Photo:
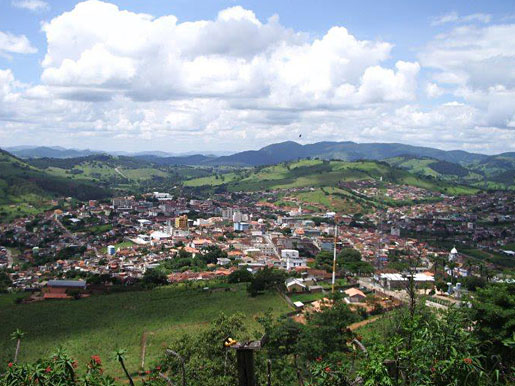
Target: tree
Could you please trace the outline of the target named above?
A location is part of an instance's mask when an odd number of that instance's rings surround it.
[[[168,281],[167,277],[165,273],[157,269],[147,269],[143,277],[143,283],[148,286],[152,287],[153,286],[164,285],[168,283]]]
[[[12,282],[8,274],[4,271],[0,271],[0,293],[5,292],[7,292],[7,290],[12,284]]]
[[[311,350],[308,355],[312,360],[319,355],[326,353],[345,352],[349,350],[347,344],[353,339],[353,334],[348,328],[349,325],[360,320],[360,317],[349,308],[347,304],[340,300],[336,300],[330,305],[323,308],[322,312],[315,313],[309,316],[308,320],[308,324],[311,328],[311,333],[320,343],[321,351]]]
[[[20,329],[16,329],[11,335],[11,339],[14,340],[16,340],[16,348],[14,357],[13,362],[16,363],[18,358],[19,353],[21,344],[21,340],[22,340],[24,336],[24,331],[23,333]]]
[[[114,353],[116,360],[118,360],[125,374],[128,379],[131,386],[134,386],[134,382],[133,382],[132,378],[127,370],[127,369],[124,362],[125,360],[125,355],[127,351],[126,349],[119,349]]]
[[[505,343],[515,335],[515,283],[509,284],[492,284],[482,289],[478,288],[474,297],[471,301],[472,307],[470,310],[471,317],[476,323],[474,327],[474,334],[478,337],[479,341],[484,342],[484,349],[488,353],[487,357],[489,364],[493,366],[503,373],[509,372],[512,367],[515,366],[515,348]]]
[[[285,271],[273,268],[265,267],[265,268],[257,272],[254,276],[248,288],[248,292],[253,296],[257,295],[261,292],[279,285],[282,285],[286,279],[287,275]]]
[[[207,264],[216,264],[218,259],[221,258],[227,258],[227,252],[221,250],[221,248],[215,245],[213,246],[209,246],[202,249],[201,259]]]
[[[337,270],[360,274],[363,273],[372,273],[374,270],[373,266],[369,263],[361,259],[361,255],[359,251],[353,248],[343,248],[337,256]],[[328,272],[331,272],[333,264],[333,253],[328,251],[321,251],[315,258],[317,268],[324,269]]]
[[[230,283],[234,283],[251,282],[253,278],[253,276],[251,272],[246,269],[240,269],[231,273],[228,277],[228,282]]]

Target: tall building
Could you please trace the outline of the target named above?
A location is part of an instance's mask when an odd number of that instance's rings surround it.
[[[293,268],[302,266],[306,266],[306,258],[299,256],[299,251],[291,249],[283,249],[281,252],[281,264],[287,271]]]
[[[188,219],[187,215],[182,215],[175,218],[175,228],[180,229],[187,229],[188,227]]]
[[[233,208],[224,208],[226,209],[222,209],[222,218],[225,220],[229,220],[233,218],[234,210]]]

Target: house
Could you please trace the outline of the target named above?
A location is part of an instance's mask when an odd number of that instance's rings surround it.
[[[353,303],[360,303],[365,301],[366,297],[366,295],[360,290],[356,288],[350,288],[346,290],[343,292],[347,295],[346,299],[350,302]]]
[[[231,260],[229,258],[225,258],[221,257],[223,258],[217,258],[217,265],[227,265],[231,263]]]
[[[290,278],[285,281],[285,285],[288,292],[292,293],[293,292],[303,292],[307,290],[307,286],[304,284],[302,279],[294,278]]]
[[[73,290],[77,290],[81,292],[86,290],[86,281],[78,280],[50,280],[47,284],[43,291],[44,295],[44,299],[65,299],[72,298],[68,295],[68,291]]]

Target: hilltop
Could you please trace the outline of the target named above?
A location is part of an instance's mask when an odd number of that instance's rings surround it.
[[[55,158],[43,158],[27,160],[29,164],[55,176],[65,177],[77,181],[85,181],[104,184],[122,193],[127,192],[138,192],[147,188],[152,190],[161,189],[170,189],[183,179],[209,175],[210,170],[191,167],[186,165],[178,166],[171,166],[164,162],[153,162],[155,156],[143,156],[139,157],[119,156],[104,154],[96,154],[83,157],[61,159]]]
[[[0,211],[4,220],[9,218],[15,214],[10,212],[14,209],[18,215],[24,213],[33,213],[40,207],[47,205],[49,200],[56,197],[73,197],[80,200],[93,199],[101,199],[109,196],[109,188],[85,182],[74,181],[70,179],[52,175],[0,149]]]
[[[515,189],[515,153],[505,153],[500,155],[490,156],[481,160],[477,160],[470,162],[454,163],[433,158],[404,155],[387,159],[385,161],[392,165],[422,176],[429,176],[450,182],[470,185],[483,189]]]
[[[231,164],[251,166],[267,165],[304,158],[336,159],[350,161],[363,159],[374,160],[381,160],[402,155],[412,155],[430,157],[445,161],[458,163],[465,162],[480,161],[486,159],[487,155],[458,150],[448,151],[433,148],[407,145],[396,143],[357,143],[349,141],[341,142],[324,142],[302,145],[293,141],[288,141],[267,146],[255,151],[245,151],[228,156],[220,157],[210,162],[214,164]]]

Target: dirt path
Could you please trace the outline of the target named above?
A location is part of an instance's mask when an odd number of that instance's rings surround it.
[[[118,168],[117,166],[114,170],[121,176],[124,178],[128,179],[128,177],[121,172]]]
[[[353,331],[359,328],[375,321],[381,317],[380,314],[379,316],[375,316],[359,322],[354,323],[348,326],[351,331]]]

